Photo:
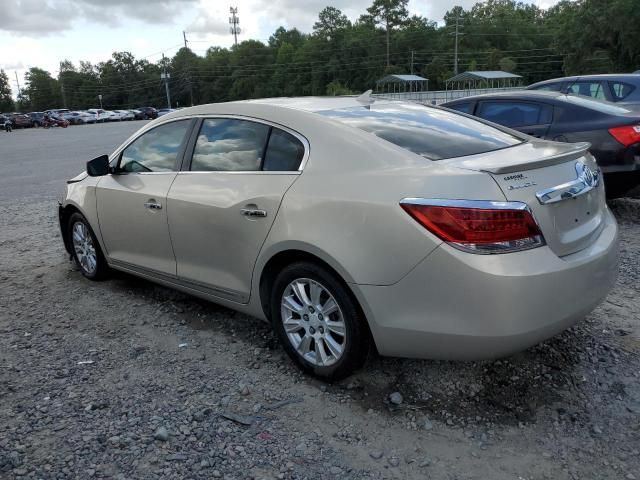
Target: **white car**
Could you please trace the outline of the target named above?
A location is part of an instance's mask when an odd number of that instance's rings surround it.
[[[67,112],[62,114],[62,116],[65,120],[69,121],[70,124],[75,125],[87,124],[96,122],[96,118],[95,115],[82,111],[73,111]]]
[[[113,112],[117,114],[119,120],[124,121],[133,120],[135,116],[131,111],[127,110],[114,110]]]
[[[105,110],[101,109],[90,109],[86,111],[91,114],[95,115],[96,119],[96,122],[101,123],[108,121],[109,117],[109,116]]]
[[[304,97],[235,102],[198,106],[170,113],[146,125],[108,156],[99,157],[87,163],[87,172],[67,182],[66,196],[58,211],[64,244],[85,277],[98,280],[114,268],[188,292],[271,322],[288,354],[305,370],[318,376],[340,378],[361,366],[374,346],[381,355],[470,360],[508,355],[549,338],[584,318],[608,293],[617,276],[618,232],[616,221],[606,204],[601,173],[587,145],[544,141],[445,109],[409,103],[342,97],[324,98]]]

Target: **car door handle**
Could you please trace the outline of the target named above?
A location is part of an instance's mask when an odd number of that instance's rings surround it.
[[[242,215],[250,217],[267,217],[267,213],[265,210],[257,209],[250,209],[244,208],[240,210],[240,211]]]
[[[160,203],[152,202],[145,202],[144,204],[145,208],[155,210],[160,210],[162,209],[162,205]]]

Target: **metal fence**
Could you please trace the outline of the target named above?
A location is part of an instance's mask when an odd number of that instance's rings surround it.
[[[525,89],[524,87],[508,87],[504,88],[495,88],[475,89],[457,90],[431,91],[413,92],[391,93],[373,94],[373,98],[381,98],[397,100],[409,100],[429,104],[438,105],[445,102],[464,97],[489,93],[495,93],[505,91],[513,91]]]

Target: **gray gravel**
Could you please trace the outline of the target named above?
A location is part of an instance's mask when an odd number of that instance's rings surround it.
[[[464,363],[373,358],[359,374],[337,384],[325,384],[301,374],[283,354],[267,325],[225,309],[120,273],[99,284],[85,280],[66,259],[57,229],[55,198],[62,178],[76,175],[87,158],[109,150],[141,124],[128,124],[17,132],[10,140],[0,132],[0,164],[5,172],[0,184],[0,478],[61,479],[209,479],[380,479],[384,478],[485,479],[614,479],[638,477],[640,469],[640,259],[640,200],[621,200],[611,205],[622,226],[621,275],[614,290],[599,308],[574,328],[526,352],[498,361]]]

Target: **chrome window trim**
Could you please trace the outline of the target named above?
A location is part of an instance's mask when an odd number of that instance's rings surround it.
[[[187,170],[179,172],[181,173],[209,173],[262,174],[301,174],[306,165],[310,154],[310,145],[308,140],[300,133],[290,128],[273,121],[265,120],[260,118],[243,115],[225,114],[197,114],[187,118],[199,118],[203,120],[219,118],[243,120],[258,123],[277,128],[286,132],[298,139],[302,143],[305,150],[298,169],[289,171],[273,171],[255,170],[243,171],[239,170],[233,171],[197,171]]]
[[[163,120],[158,123],[154,120],[140,131],[134,138],[131,138],[115,150],[109,157],[110,163],[117,159],[125,149],[139,138],[150,130],[172,122],[191,119],[227,118],[257,122],[273,127],[278,128],[292,135],[302,142],[305,151],[299,167],[297,171],[278,171],[280,172],[258,170],[252,171],[179,171],[176,173],[227,173],[244,174],[248,173],[255,174],[301,174],[307,164],[310,154],[310,144],[306,137],[291,128],[270,120],[243,115],[229,114],[212,114],[204,114],[186,115]],[[175,173],[177,172],[147,172],[143,174],[158,173]],[[137,172],[128,172],[128,173],[141,174]]]

